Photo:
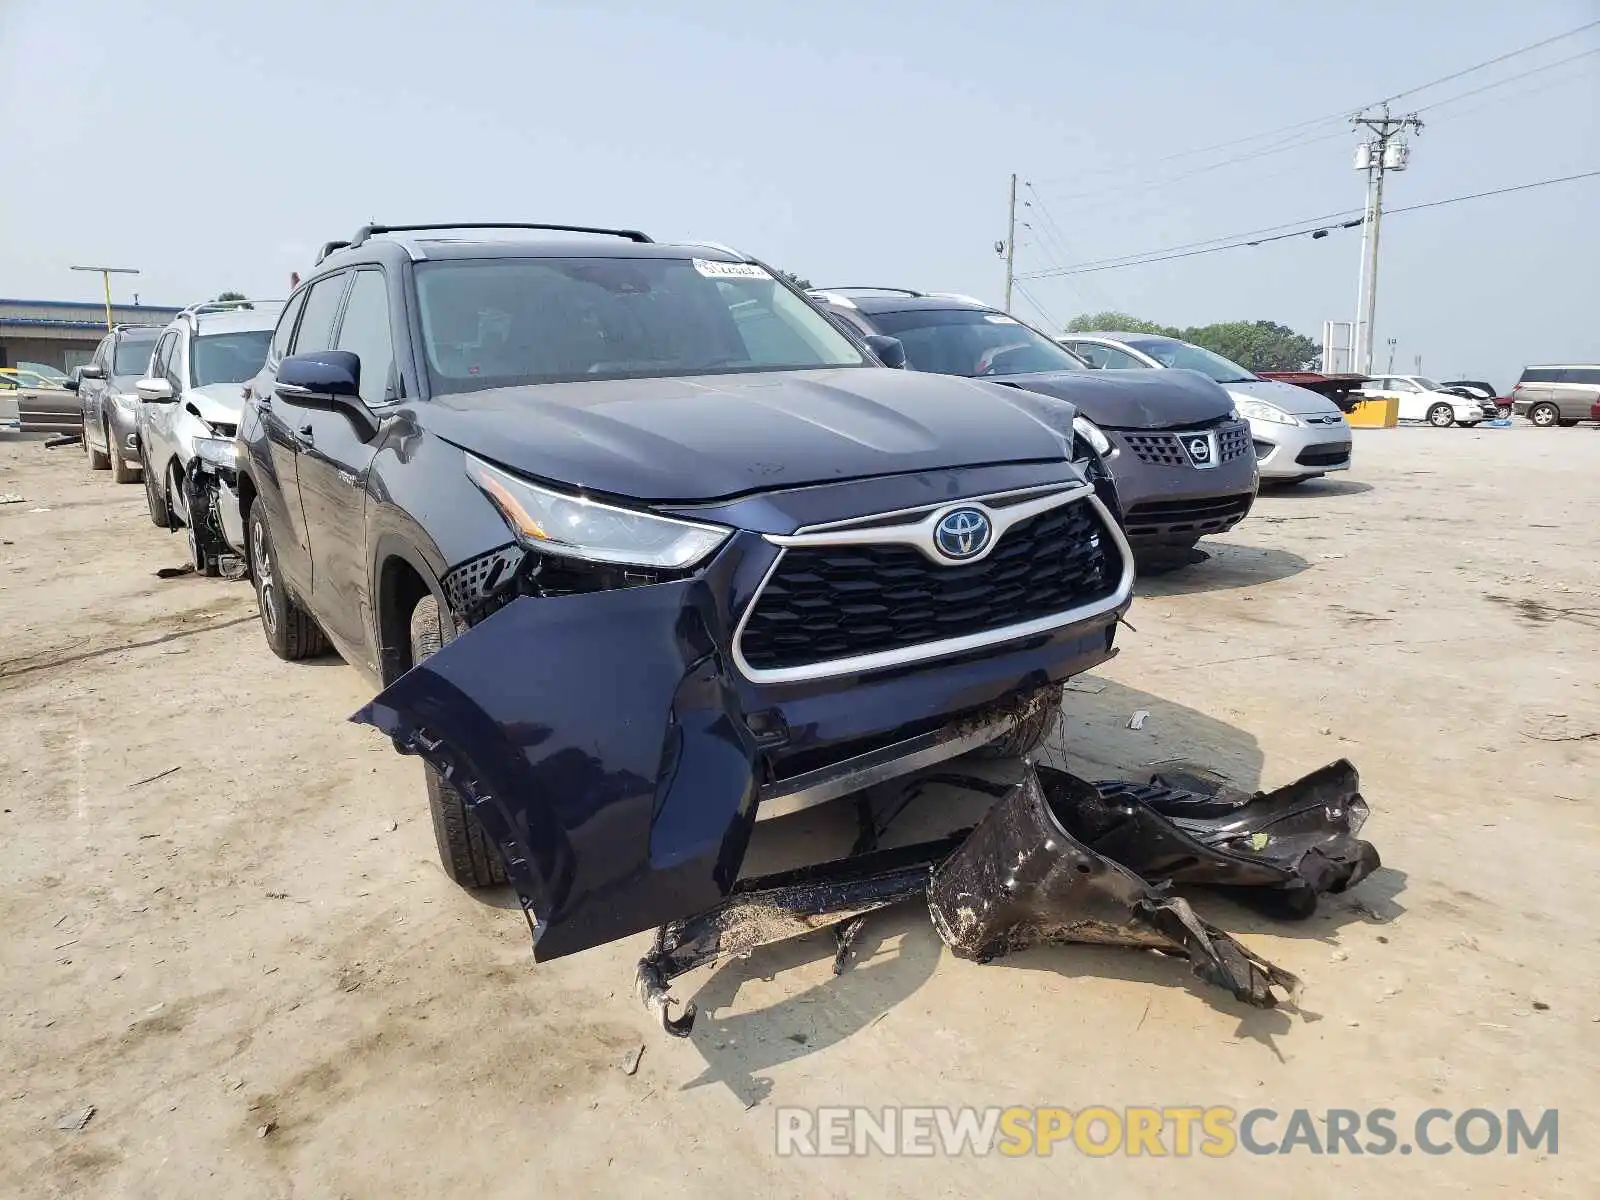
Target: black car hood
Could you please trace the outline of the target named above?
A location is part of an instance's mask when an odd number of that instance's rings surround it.
[[[1070,457],[1072,411],[982,381],[880,368],[848,368],[548,384],[442,395],[417,408],[417,419],[442,439],[522,473],[570,487],[647,501],[701,501],[728,498],[751,492],[886,474],[1022,461],[1059,461]]]
[[[995,381],[1069,401],[1085,416],[1102,427],[1120,429],[1160,429],[1190,426],[1223,418],[1233,409],[1233,401],[1222,387],[1201,373],[1185,370],[1142,371],[1066,371],[1005,376]]]

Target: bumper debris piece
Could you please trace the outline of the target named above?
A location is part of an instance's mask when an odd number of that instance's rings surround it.
[[[940,773],[925,780],[984,793],[995,800],[976,827],[933,841],[862,854],[802,869],[739,881],[722,904],[663,926],[637,971],[640,996],[670,1034],[687,1037],[696,1016],[692,1003],[673,1016],[672,980],[697,966],[831,926],[855,931],[866,914],[918,896],[926,900],[935,929],[958,957],[985,962],[1037,945],[1074,942],[1154,949],[1189,959],[1195,974],[1254,1007],[1270,1008],[1297,995],[1300,981],[1198,916],[1171,883],[1215,885],[1243,898],[1267,897],[1278,916],[1305,917],[1323,893],[1344,891],[1378,868],[1377,850],[1355,837],[1368,812],[1354,767],[1342,759],[1278,790],[1251,795],[1226,788],[1203,774],[1171,772],[1146,784],[1118,781],[1091,783],[1059,770],[1022,763],[1012,783]]]
[[[1304,918],[1313,913],[1322,894],[1344,892],[1382,865],[1375,847],[1355,837],[1369,814],[1355,767],[1347,760],[1339,760],[1279,789],[1249,795],[1200,774],[1174,771],[1143,786],[1114,780],[1095,784],[1096,797],[1084,796],[1073,806],[1079,834],[1096,852],[1130,867],[1147,881],[1210,885],[1227,889],[1231,894],[1281,916]]]
[[[857,855],[841,860],[739,881],[725,901],[701,914],[668,923],[658,931],[652,950],[639,964],[636,983],[641,998],[671,1035],[688,1036],[697,1012],[691,1002],[677,1018],[671,1015],[670,981],[693,968],[762,946],[846,923],[858,929],[857,920],[870,912],[925,895],[932,865],[949,856],[965,836],[959,834],[941,840]]]
[[[1272,1008],[1280,1001],[1276,991],[1297,994],[1299,980],[1255,955],[1225,933],[1200,919],[1183,899],[1146,882],[1130,868],[1097,852],[1077,836],[1082,812],[1097,813],[1102,805],[1097,787],[1064,772],[1042,767],[1029,771],[1004,799],[995,804],[960,847],[934,870],[927,894],[935,929],[959,957],[985,962],[1035,945],[1074,942],[1154,948],[1188,957],[1196,974],[1255,1007]]]

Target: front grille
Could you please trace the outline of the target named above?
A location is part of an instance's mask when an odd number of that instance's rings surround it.
[[[1249,493],[1187,500],[1145,502],[1131,507],[1125,517],[1125,531],[1130,538],[1160,534],[1193,533],[1197,535],[1222,531],[1230,527],[1247,513],[1253,499]]]
[[[1028,519],[1009,529],[986,559],[967,565],[938,565],[911,546],[880,544],[788,547],[761,591],[743,631],[740,647],[745,661],[757,670],[778,670],[926,644],[1025,623],[1110,597],[1120,580],[1123,563],[1090,502],[1079,499]]]
[[[1144,433],[1124,432],[1117,433],[1132,454],[1142,462],[1154,465],[1181,467],[1192,467],[1192,460],[1182,445],[1184,438],[1208,432],[1206,428],[1191,431],[1153,432]],[[1248,424],[1242,421],[1218,425],[1216,429],[1218,462],[1227,462],[1242,456],[1250,451],[1251,443]]]
[[[1235,425],[1225,426],[1218,432],[1218,456],[1220,462],[1227,462],[1249,453],[1254,453],[1248,424],[1242,422]]]
[[[1343,464],[1348,460],[1351,452],[1351,442],[1313,446],[1302,450],[1296,460],[1297,464],[1309,466],[1331,466]]]
[[[1146,434],[1124,433],[1120,435],[1130,450],[1140,461],[1151,464],[1169,466],[1188,466],[1190,461],[1176,435],[1171,433],[1154,433]]]

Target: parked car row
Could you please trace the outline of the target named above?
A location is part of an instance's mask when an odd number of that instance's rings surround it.
[[[195,569],[216,575],[238,557],[223,535],[212,475],[199,457],[210,441],[230,448],[238,429],[243,384],[261,368],[281,304],[256,301],[213,301],[185,308],[169,325],[118,325],[106,333],[87,364],[75,370],[62,386],[78,395],[76,418],[90,469],[111,471],[116,483],[143,481],[151,522],[168,530],[187,529]]]

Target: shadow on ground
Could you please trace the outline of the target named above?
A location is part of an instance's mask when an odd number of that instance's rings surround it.
[[[748,1107],[762,1101],[770,1091],[769,1069],[838,1043],[868,1028],[914,995],[932,976],[947,952],[919,901],[871,915],[856,943],[851,965],[837,978],[830,972],[836,944],[828,933],[777,943],[684,977],[675,990],[683,1001],[694,1000],[702,1012],[692,1042],[705,1058],[705,1069],[684,1087],[722,1083]],[[1090,778],[1144,778],[1175,762],[1202,763],[1244,790],[1280,786],[1290,777],[1262,779],[1263,755],[1254,736],[1218,719],[1137,689],[1090,675],[1072,681],[1058,726],[1039,752],[1040,760]],[[1049,970],[1068,977],[1098,976],[1187,990],[1240,1019],[1238,1036],[1267,1043],[1291,1027],[1295,1010],[1256,1011],[1193,976],[1188,961],[1141,950],[1081,945],[1037,947],[998,961],[983,970]],[[1404,888],[1405,874],[1386,868],[1344,896],[1328,897],[1307,922],[1276,920],[1203,889],[1185,890],[1199,912],[1232,933],[1329,939],[1346,924],[1390,921],[1404,911],[1393,899]],[[857,810],[849,801],[836,803],[759,825],[744,867],[750,875],[846,855],[858,829]],[[938,837],[976,821],[988,801],[974,794],[973,806],[910,806],[888,828],[886,846]],[[754,1010],[729,1014],[725,1011],[750,991],[782,997]],[[1142,730],[1127,729],[1132,712],[1147,712]],[[1295,764],[1294,776],[1324,764]],[[934,770],[960,771],[959,761]],[[1299,1012],[1303,1020],[1318,1020],[1316,1013]]]
[[[1180,569],[1159,574],[1140,574],[1135,585],[1135,596],[1174,596],[1249,587],[1289,578],[1307,569],[1311,564],[1304,558],[1290,551],[1228,543],[1202,542],[1201,551],[1209,556],[1206,560]]]
[[[1350,479],[1322,477],[1308,480],[1295,485],[1279,485],[1263,482],[1259,495],[1260,499],[1312,500],[1363,494],[1374,490],[1372,484]]]

